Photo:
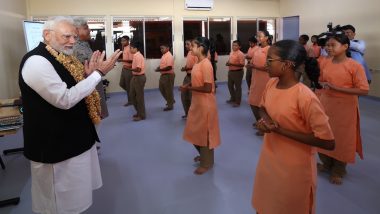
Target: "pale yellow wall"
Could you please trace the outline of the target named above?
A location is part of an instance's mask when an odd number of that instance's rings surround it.
[[[20,61],[26,50],[24,37],[22,25],[22,20],[26,20],[26,0],[0,0],[0,72],[0,99],[2,99],[19,96],[18,81],[18,69]]]
[[[380,51],[380,1],[374,0],[343,0],[321,0],[317,1],[313,0],[280,0],[280,12],[281,16],[289,16],[300,15],[300,33],[305,33],[311,35],[320,33],[327,30],[326,26],[329,21],[333,22],[334,26],[338,24],[352,24],[356,29],[356,38],[365,40],[367,44],[367,48],[365,56],[369,67],[373,69],[373,77],[370,94],[371,95],[380,97],[380,59],[379,55]]]
[[[67,0],[63,1],[53,0],[48,1],[42,0],[28,0],[28,16],[71,15],[104,15],[109,27],[111,24],[111,16],[115,15],[124,16],[155,16],[159,15],[166,16],[170,16],[173,18],[174,40],[173,46],[175,58],[176,79],[175,84],[178,85],[183,82],[184,73],[179,71],[184,64],[183,54],[182,31],[182,21],[183,17],[200,17],[217,16],[232,17],[232,28],[234,39],[236,36],[236,17],[279,17],[279,2],[269,0],[265,1],[247,0],[214,0],[214,9],[211,11],[190,11],[184,10],[184,0],[125,0],[84,0],[80,1],[76,0]],[[146,64],[147,74],[147,79],[146,88],[157,88],[159,75],[152,70],[159,65],[159,60],[147,60]],[[113,71],[106,76],[111,81],[110,88],[111,93],[122,90],[118,85],[120,74],[121,66],[119,63]],[[224,65],[228,57],[220,57],[218,64],[218,79],[221,81],[226,81],[227,77],[226,67]],[[109,52],[112,50],[113,45],[109,38],[106,45]],[[106,29],[108,35],[111,36],[111,28]]]

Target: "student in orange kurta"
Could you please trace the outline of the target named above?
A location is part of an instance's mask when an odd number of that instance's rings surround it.
[[[194,145],[198,151],[200,155],[193,159],[195,161],[200,161],[200,166],[193,172],[196,174],[203,174],[213,167],[214,161],[214,149],[220,145],[220,135],[217,105],[215,94],[215,86],[211,62],[206,57],[210,44],[208,39],[204,37],[197,37],[192,42],[192,53],[199,58],[199,62],[193,66],[191,84],[182,85],[180,88],[181,91],[185,91],[190,90],[192,93],[192,99],[183,135],[183,138]]]
[[[333,151],[320,150],[320,158],[323,164],[319,164],[318,168],[322,171],[326,171],[330,173],[330,182],[334,184],[341,184],[343,178],[346,174],[346,163],[355,163],[355,153],[357,152],[362,160],[363,158],[360,130],[360,119],[358,103],[358,95],[368,95],[369,88],[364,69],[360,64],[346,55],[350,42],[347,36],[343,34],[337,34],[330,37],[327,43],[327,51],[332,58],[326,60],[321,66],[321,83],[325,88],[319,97],[330,119],[329,121],[335,136],[336,142],[336,149]]]
[[[257,41],[256,37],[252,36],[253,37],[249,38],[249,46],[250,46],[248,50],[245,59],[246,57],[247,62],[246,69],[246,73],[245,78],[246,76],[246,81],[249,91],[250,85],[251,87],[252,71],[252,67],[250,66],[251,62],[253,62],[254,53],[259,49],[259,46],[257,45],[258,41]]]
[[[185,85],[191,83],[191,71],[194,65],[194,64],[198,62],[198,58],[192,54],[191,47],[191,40],[186,40],[185,42],[185,46],[188,52],[186,58],[186,65],[180,69],[182,70],[180,71],[186,72],[186,75],[183,81],[183,85]],[[187,92],[181,92],[181,99],[185,113],[186,114],[181,117],[184,119],[186,119],[188,114],[188,111],[190,107],[191,103],[191,92],[189,91],[185,91]]]
[[[276,78],[271,78],[266,86],[261,102],[260,113],[261,118],[257,125],[260,130],[265,132],[264,141],[256,171],[252,202],[253,206],[259,214],[277,214],[281,213],[302,214],[315,214],[316,184],[316,147],[332,150],[334,146],[334,138],[327,117],[319,100],[310,89],[299,81],[296,70],[300,65],[311,62],[306,60],[307,55],[304,48],[294,40],[283,40],[276,43],[269,49],[267,63],[269,75]],[[314,70],[318,73],[318,66],[314,62]]]
[[[159,81],[159,89],[166,102],[166,107],[162,110],[166,111],[170,111],[173,110],[174,104],[175,103],[173,90],[174,84],[175,75],[174,70],[174,58],[170,51],[170,47],[168,44],[164,44],[160,46],[160,50],[162,54],[163,54],[161,58],[159,67],[157,67],[155,71],[161,73]]]
[[[270,78],[267,71],[265,64],[266,63],[267,53],[269,49],[271,41],[271,36],[268,31],[260,31],[257,33],[257,37],[260,47],[254,54],[253,60],[249,66],[252,67],[253,71],[250,90],[249,94],[248,101],[250,105],[256,121],[259,119],[259,106],[261,101],[262,95],[266,85]],[[259,131],[255,134],[261,136],[264,134]],[[255,127],[255,122],[254,125]]]
[[[140,52],[139,50],[141,45],[138,41],[135,41],[130,44],[130,50],[133,55],[132,67],[131,68],[132,74],[133,76],[131,80],[131,84],[130,95],[132,103],[136,109],[136,113],[133,117],[133,121],[136,121],[145,120],[146,116],[145,107],[144,93],[144,89],[146,81],[145,70],[145,61],[143,56]]]
[[[227,67],[228,65],[228,87],[230,94],[230,99],[226,102],[232,104],[233,107],[239,107],[241,102],[242,92],[242,87],[241,87],[244,74],[244,70],[243,69],[245,65],[245,57],[244,53],[240,51],[241,45],[240,41],[236,40],[234,40],[232,46],[232,50],[229,56],[229,58],[226,64]]]

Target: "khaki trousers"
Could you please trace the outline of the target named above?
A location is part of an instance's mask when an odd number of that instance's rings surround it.
[[[213,166],[214,164],[214,149],[210,149],[207,147],[200,146],[194,145],[195,149],[196,148],[200,155],[200,166],[202,167],[209,168]]]
[[[174,95],[173,91],[174,85],[175,74],[161,74],[159,81],[159,89],[162,95],[166,101],[167,103],[167,107],[172,108],[173,108],[174,100]]]
[[[242,103],[241,102],[242,92],[242,86],[241,86],[244,73],[244,71],[243,70],[240,70],[236,71],[229,71],[228,74],[228,87],[230,94],[231,97],[230,100],[238,104]]]
[[[341,177],[345,176],[347,174],[346,167],[347,163],[337,160],[324,154],[320,153],[318,153],[319,157],[323,164],[323,166],[333,174],[337,175]]]
[[[146,81],[146,76],[144,75],[136,75],[131,78],[130,92],[130,100],[137,112],[137,115],[142,118],[144,119],[146,118],[145,107],[144,92],[144,88]]]
[[[192,94],[191,94],[190,90],[188,90],[184,92],[181,92],[181,99],[185,113],[185,115],[188,115],[188,113],[191,103],[191,98]],[[184,79],[183,81],[183,85],[191,83],[191,75],[187,74]]]
[[[248,91],[249,91],[251,84],[252,73],[252,69],[246,69],[246,73],[245,78],[246,76],[246,82],[248,87]]]
[[[127,69],[123,68],[121,73],[120,80],[119,84],[121,88],[123,88],[127,93],[128,102],[130,102],[130,90],[131,86],[130,85],[132,77],[133,77],[132,72],[130,69]]]

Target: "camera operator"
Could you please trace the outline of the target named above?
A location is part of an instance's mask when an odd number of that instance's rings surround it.
[[[350,24],[342,27],[342,29],[346,35],[350,40],[350,47],[349,49],[351,53],[351,58],[360,63],[364,68],[369,85],[371,82],[372,77],[367,64],[364,58],[364,56],[366,45],[364,41],[362,40],[355,40],[355,28],[351,25]]]

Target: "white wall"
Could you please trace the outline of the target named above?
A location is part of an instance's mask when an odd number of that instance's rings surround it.
[[[380,97],[380,59],[379,55],[380,51],[380,1],[374,0],[347,0],[343,1],[321,0],[317,1],[313,0],[280,0],[280,16],[289,16],[300,15],[300,34],[305,33],[311,35],[318,34],[327,30],[326,26],[328,22],[332,21],[334,26],[338,24],[342,25],[351,24],[356,27],[356,38],[365,40],[367,44],[367,48],[365,56],[370,68],[373,69],[373,78],[371,86],[370,95]]]
[[[111,25],[111,16],[155,16],[159,15],[166,16],[170,16],[173,18],[174,40],[173,46],[175,58],[176,85],[181,84],[185,74],[179,70],[184,64],[182,34],[183,30],[182,21],[182,17],[202,17],[215,16],[232,17],[232,30],[234,39],[236,36],[236,17],[279,17],[279,4],[278,0],[232,0],[214,0],[214,9],[211,11],[190,11],[184,10],[184,0],[140,0],[136,1],[126,0],[111,0],[107,1],[99,0],[67,0],[63,1],[53,0],[48,1],[42,0],[29,0],[28,11],[28,16],[71,15],[104,15],[109,26]],[[159,65],[159,60],[147,60],[146,64],[147,78],[146,88],[158,88],[159,74],[152,71]],[[112,92],[123,90],[118,86],[121,68],[119,63],[115,68],[113,72],[109,73],[106,78],[111,82],[109,89]],[[221,81],[226,81],[227,75],[225,63],[228,58],[223,56],[219,58],[217,78]],[[112,39],[107,39],[107,51],[112,52]],[[108,27],[106,34],[111,35],[111,29]]]
[[[15,97],[19,97],[18,80],[18,74],[19,64],[23,55],[25,54],[26,50],[23,31],[22,24],[22,20],[26,20],[26,0],[0,0],[0,47],[0,99]]]

